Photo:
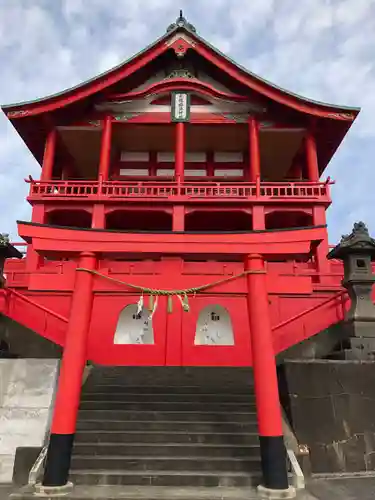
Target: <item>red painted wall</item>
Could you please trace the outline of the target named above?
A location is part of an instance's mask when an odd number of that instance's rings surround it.
[[[94,302],[88,341],[88,358],[97,363],[119,365],[197,365],[246,366],[251,364],[250,333],[247,312],[246,296],[247,290],[245,278],[240,278],[193,296],[189,297],[190,312],[183,312],[178,297],[173,297],[173,313],[167,314],[167,297],[160,297],[153,319],[155,345],[114,345],[114,337],[119,316],[123,308],[138,301],[139,294],[130,291],[127,287],[96,277],[94,281]],[[273,327],[301,313],[296,319],[274,330],[274,351],[279,352],[323,330],[343,318],[343,308],[341,299],[324,304],[341,290],[339,264],[334,265],[336,276],[331,277],[335,284],[329,287],[313,283],[314,271],[309,263],[278,262],[268,264],[268,285],[271,319]],[[25,303],[18,298],[10,297],[7,307],[5,301],[1,301],[3,312],[43,336],[58,343],[63,343],[66,323],[38,308],[38,304],[68,319],[76,265],[73,261],[61,262],[46,262],[37,272],[28,277],[24,261],[8,261],[6,269],[9,287],[13,287],[31,299],[35,304]],[[101,261],[99,271],[120,280],[153,288],[173,289],[190,287],[212,282],[243,272],[243,264],[239,262],[185,262],[177,257],[156,261]],[[219,346],[193,345],[199,313],[205,306],[219,304],[227,309],[231,318],[235,341],[234,346]],[[149,301],[145,295],[145,306]],[[30,290],[25,289],[28,281]]]

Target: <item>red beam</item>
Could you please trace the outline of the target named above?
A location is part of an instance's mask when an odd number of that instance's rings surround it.
[[[259,253],[263,255],[297,255],[310,253],[312,241],[317,244],[326,238],[326,227],[319,227],[296,230],[272,231],[265,231],[246,233],[193,234],[185,233],[126,233],[51,227],[47,225],[18,222],[19,235],[27,241],[32,241],[34,249],[42,255],[68,255],[77,254],[83,251],[96,252],[107,255],[127,254],[168,254],[180,255],[189,254],[218,255]]]

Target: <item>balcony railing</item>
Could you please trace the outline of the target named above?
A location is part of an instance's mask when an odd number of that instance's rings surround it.
[[[108,201],[128,200],[137,201],[182,201],[186,202],[193,201],[254,201],[279,201],[284,200],[301,202],[302,201],[315,201],[330,202],[329,182],[260,182],[256,183],[238,182],[234,183],[228,182],[187,182],[179,184],[175,182],[151,182],[111,181],[107,182],[89,181],[37,181],[31,180],[29,201],[46,200],[71,199],[75,200]]]

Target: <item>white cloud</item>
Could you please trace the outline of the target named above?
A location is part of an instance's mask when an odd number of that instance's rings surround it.
[[[338,181],[333,191],[334,203],[329,212],[330,232],[333,241],[343,232],[347,232],[353,220],[363,216],[375,233],[373,186],[375,179],[372,166],[375,149],[373,118],[375,114],[375,61],[375,0],[306,0],[299,2],[291,0],[181,0],[178,5],[172,0],[61,0],[54,2],[48,0],[1,0],[0,5],[0,61],[2,69],[0,83],[0,103],[32,99],[62,90],[108,69],[143,48],[163,33],[168,25],[176,19],[180,7],[202,36],[250,70],[280,86],[314,99],[342,104],[363,106],[363,110],[352,130],[327,170]],[[28,206],[24,198],[27,188],[22,179],[30,173],[37,175],[38,167],[13,129],[0,117],[0,231],[14,231],[14,220],[28,213]]]

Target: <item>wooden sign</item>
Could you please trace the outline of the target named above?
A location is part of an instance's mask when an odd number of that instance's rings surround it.
[[[172,121],[177,122],[188,122],[190,118],[190,94],[186,92],[172,92],[171,111],[171,115]]]

